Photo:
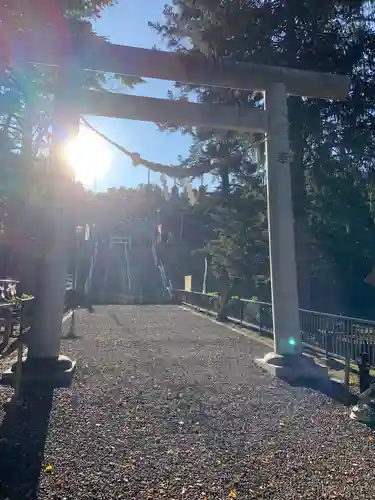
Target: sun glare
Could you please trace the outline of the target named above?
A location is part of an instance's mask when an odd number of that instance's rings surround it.
[[[106,142],[89,129],[81,127],[77,136],[69,142],[66,146],[65,152],[67,160],[73,169],[74,169],[76,180],[86,186],[91,186],[95,185],[96,181],[102,179],[109,169],[111,161],[111,152]]]

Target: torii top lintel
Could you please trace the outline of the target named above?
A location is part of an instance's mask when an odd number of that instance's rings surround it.
[[[349,90],[349,78],[342,75],[323,73],[250,63],[245,63],[225,60],[218,62],[199,55],[191,55],[117,45],[102,41],[95,40],[80,44],[76,54],[77,62],[83,69],[96,71],[181,82],[181,83],[248,90],[265,90],[274,83],[284,83],[288,94],[323,99],[342,100],[346,98]],[[30,63],[57,66],[61,64],[61,48],[58,40],[38,34],[37,39],[26,38],[17,41],[17,52],[11,56],[0,53],[0,61],[7,62],[20,59]]]

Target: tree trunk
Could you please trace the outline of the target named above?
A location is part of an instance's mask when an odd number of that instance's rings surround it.
[[[290,129],[290,145],[292,154],[291,169],[291,181],[295,239],[295,247],[299,303],[300,307],[309,309],[311,300],[310,282],[311,276],[310,235],[309,229],[306,194],[304,161],[304,150],[305,142],[303,122],[303,109],[304,105],[300,97],[290,97],[288,102]],[[295,64],[295,55],[299,45],[296,29],[295,18],[295,14],[298,4],[295,0],[288,0],[285,3],[286,21],[285,52],[287,65],[293,67]]]
[[[227,320],[226,311],[227,305],[229,301],[231,292],[231,285],[229,275],[226,269],[222,269],[221,275],[219,279],[219,307],[216,318],[219,321],[223,322]]]
[[[229,196],[230,188],[229,175],[229,171],[228,167],[222,167],[224,168],[220,168],[220,173],[222,186],[222,193],[224,196],[225,197]]]
[[[303,138],[300,133],[299,140],[294,142],[293,147],[294,158],[291,163],[292,185],[292,195],[294,222],[296,263],[297,269],[298,293],[300,308],[309,309],[311,305],[311,242],[310,231],[308,221],[308,215],[306,199],[305,178],[305,174],[303,162],[303,148],[302,144]]]
[[[204,260],[204,266],[205,264],[204,271],[203,282],[202,289],[202,293],[205,294],[206,294],[207,288],[207,278],[208,266],[208,262],[207,255]]]

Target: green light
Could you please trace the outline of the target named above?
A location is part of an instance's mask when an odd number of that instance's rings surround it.
[[[292,337],[291,336],[288,340],[289,345],[296,345],[296,339]]]

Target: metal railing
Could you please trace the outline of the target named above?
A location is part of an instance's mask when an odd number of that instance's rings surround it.
[[[126,269],[127,279],[128,291],[130,292],[132,287],[131,286],[131,281],[130,270],[129,259],[128,246],[129,245],[125,244],[125,253]]]
[[[1,292],[0,303],[0,361],[9,358],[16,352],[15,373],[15,377],[13,383],[14,393],[11,401],[17,404],[21,396],[21,385],[22,369],[24,349],[28,345],[28,340],[33,331],[32,327],[34,322],[35,314],[35,305],[34,296],[30,295],[23,295],[17,296],[16,292],[17,280],[7,279],[0,279],[0,288]],[[65,311],[71,309],[71,298],[74,293],[74,275],[68,274],[65,287]]]
[[[167,288],[167,280],[164,267],[162,262],[160,261],[159,267],[162,281],[163,283],[164,288]]]
[[[375,322],[357,318],[318,312],[310,310],[300,309],[300,324],[302,341],[306,349],[311,347],[322,352],[325,356],[330,357],[355,361],[363,351],[368,352],[371,365],[375,367]],[[273,335],[272,305],[270,303],[232,297],[229,301],[226,310],[227,317],[231,321],[269,336]],[[191,306],[203,312],[214,314],[218,311],[219,301],[218,296],[214,294],[203,294],[199,292],[193,292],[182,290],[173,290],[181,302]]]
[[[94,251],[91,258],[89,272],[87,278],[85,282],[84,289],[85,295],[87,296],[90,294],[91,290],[94,271],[98,256],[98,252],[99,244],[97,241],[95,244]]]
[[[167,280],[167,277],[165,271],[164,266],[162,261],[160,261],[159,266],[160,271],[164,289],[167,291],[169,299],[172,299],[173,296],[172,287],[170,280]]]
[[[23,335],[31,329],[32,319],[35,313],[35,305],[34,296],[30,295],[22,295],[19,297],[16,296],[16,287],[12,293],[12,297],[8,292],[6,299],[4,293],[0,300],[0,358],[5,357],[12,353],[14,349],[8,350],[11,339],[16,339],[17,343],[21,343]],[[72,307],[71,302],[71,296],[74,291],[72,275],[68,275],[65,290],[65,312],[69,311]],[[19,281],[9,279],[0,279],[0,290],[4,291],[4,285],[11,283],[15,288]]]
[[[34,297],[31,295],[26,295],[17,296],[16,290],[18,281],[10,279],[2,279],[0,282],[0,288],[1,292],[0,303],[0,359],[9,358],[14,352],[18,352],[15,367],[15,378],[13,382],[14,392],[12,401],[15,402],[19,401],[21,390],[21,378],[24,344],[26,339],[32,331],[31,327],[32,321],[32,309],[29,305],[34,303]]]
[[[163,286],[164,289],[167,293],[170,300],[172,299],[173,295],[172,286],[171,281],[167,279],[167,278],[164,266],[162,260],[158,258],[156,250],[155,245],[156,244],[152,243],[152,253],[155,266],[159,269]]]
[[[157,259],[156,249],[154,243],[152,243],[152,253],[154,261],[154,262],[156,268],[158,264],[158,257]]]

